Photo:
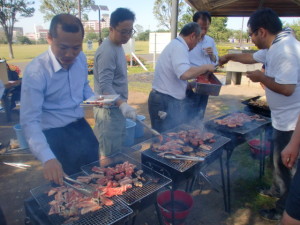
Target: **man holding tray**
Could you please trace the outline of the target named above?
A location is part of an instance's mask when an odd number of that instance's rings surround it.
[[[120,151],[122,146],[122,143],[125,132],[125,118],[136,119],[136,110],[127,104],[128,94],[127,64],[122,44],[126,44],[135,32],[133,28],[133,24],[135,20],[135,14],[128,9],[124,8],[117,8],[111,15],[109,33],[109,37],[105,39],[96,52],[94,60],[94,78],[95,92],[100,95],[120,95],[118,99],[112,104],[105,104],[102,106],[94,107],[95,126],[94,130],[99,142],[99,152],[102,159]]]
[[[88,73],[87,62],[86,58],[82,50],[82,45],[84,34],[84,29],[80,20],[74,16],[67,14],[59,14],[52,19],[47,40],[50,46],[47,51],[34,59],[26,68],[22,82],[20,118],[21,124],[32,152],[43,164],[45,178],[59,184],[63,184],[63,178],[64,174],[70,175],[79,172],[81,166],[88,164],[98,159],[98,142],[91,128],[84,118],[84,113],[83,108],[79,105],[86,99],[94,95],[88,83],[87,77]]]

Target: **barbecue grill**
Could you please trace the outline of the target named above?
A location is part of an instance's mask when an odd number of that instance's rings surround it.
[[[250,111],[250,112],[258,114],[263,116],[270,117],[271,117],[271,113],[270,108],[265,106],[265,107],[260,106],[251,104],[250,102],[255,101],[261,97],[262,96],[258,96],[254,97],[244,101],[242,101],[242,104],[246,105],[245,110],[246,111]]]
[[[262,116],[259,117],[264,120],[258,121],[253,121],[245,123],[242,127],[228,127],[224,125],[219,125],[213,121],[216,120],[222,119],[236,112],[233,112],[222,116],[206,122],[205,126],[213,130],[218,133],[227,137],[231,139],[231,141],[225,148],[227,157],[226,161],[227,175],[227,186],[228,208],[230,212],[230,209],[230,164],[229,166],[231,156],[233,151],[235,147],[245,142],[247,138],[260,134],[260,144],[261,142],[260,151],[260,159],[259,176],[262,177],[264,172],[264,164],[265,164],[263,151],[264,152],[266,147],[262,144],[265,143],[265,136],[262,132],[269,128],[271,122],[270,118]],[[239,111],[236,113],[244,113],[250,116],[256,115],[254,113],[248,112],[243,112]]]
[[[227,138],[219,135],[213,137],[216,141],[215,143],[211,143],[212,148],[206,156],[204,156],[205,161],[201,162],[181,161],[174,161],[161,157],[157,155],[158,153],[154,152],[149,148],[151,148],[151,144],[156,142],[157,140],[155,137],[132,147],[137,152],[131,153],[134,154],[141,153],[141,157],[142,163],[167,176],[172,179],[172,189],[176,189],[176,187],[182,180],[186,180],[186,190],[190,190],[192,187],[195,180],[194,179],[198,176],[198,172],[207,165],[219,158],[220,160],[220,169],[222,181],[222,186],[224,197],[224,201],[225,209],[227,210],[226,196],[223,169],[222,157],[223,147],[231,140]],[[196,129],[191,126],[183,125],[162,134],[166,138],[166,133],[171,132],[177,132],[181,130]]]
[[[171,183],[170,179],[154,171],[147,166],[143,165],[126,155],[121,153],[115,155],[102,160],[100,162],[98,161],[92,163],[82,167],[83,171],[88,174],[95,173],[91,170],[95,166],[108,167],[112,167],[123,162],[127,161],[132,164],[136,165],[136,170],[142,170],[144,171],[141,176],[145,178],[145,180],[142,187],[133,187],[125,192],[124,191],[123,195],[118,196],[124,203],[130,206],[134,205],[135,203],[139,202],[150,195],[152,195],[164,187]]]
[[[82,225],[107,224],[114,224],[119,221],[127,217],[134,212],[125,204],[118,198],[114,196],[113,200],[114,204],[110,206],[103,205],[103,207],[97,211],[88,213],[80,216],[79,220],[67,224]],[[30,191],[33,196],[40,207],[46,215],[48,215],[50,208],[49,202],[55,198],[52,196],[48,196],[49,190],[54,186],[49,183],[35,188]],[[59,225],[65,223],[67,219],[57,214],[47,216],[52,225]],[[86,174],[82,173],[75,174],[71,176],[74,180],[79,176],[83,176]]]

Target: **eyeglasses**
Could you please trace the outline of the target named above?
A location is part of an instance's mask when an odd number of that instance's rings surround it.
[[[130,35],[131,36],[135,34],[136,32],[134,29],[130,30],[119,30],[115,28],[115,30],[121,34],[121,35],[125,36],[126,35]]]
[[[257,31],[258,31],[259,28],[256,29],[252,32],[248,33],[249,38],[252,38],[252,35]]]

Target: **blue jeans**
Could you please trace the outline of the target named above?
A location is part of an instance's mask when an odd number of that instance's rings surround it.
[[[151,121],[151,124],[152,128],[160,132],[163,132],[178,126],[184,122],[185,115],[184,104],[185,106],[185,101],[176,99],[168,95],[152,90],[150,93],[148,101],[148,108]],[[167,115],[165,119],[161,119],[158,114],[159,110],[167,113]]]
[[[52,151],[58,160],[62,165],[64,172],[69,175],[80,172],[81,170],[81,166],[83,166],[93,162],[99,160],[98,149],[98,142],[90,126],[84,118],[83,118],[71,123],[64,127],[54,128],[43,131],[46,137],[48,143]]]

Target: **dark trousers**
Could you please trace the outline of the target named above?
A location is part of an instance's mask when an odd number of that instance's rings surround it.
[[[281,211],[283,211],[285,207],[285,203],[288,193],[292,178],[296,171],[296,166],[294,166],[291,170],[284,166],[281,159],[281,153],[290,140],[292,135],[293,131],[281,131],[274,129],[273,130],[273,141],[274,145],[273,154],[273,164],[274,168],[273,173],[273,183],[271,189],[275,190],[279,190],[280,195],[280,199],[276,201],[276,208]]]
[[[81,171],[80,167],[93,162],[99,160],[98,148],[99,144],[91,128],[84,118],[82,118],[64,127],[56,128],[49,129],[44,131],[47,141],[51,149],[58,160],[62,165],[64,172],[69,175],[76,173]]]
[[[295,219],[300,220],[300,168],[299,159],[298,162],[297,170],[293,178],[289,192],[288,197],[286,201],[286,211],[288,214],[290,216]]]
[[[165,131],[173,128],[181,124],[184,120],[185,115],[184,106],[184,100],[179,100],[172,97],[168,95],[152,90],[149,95],[148,104],[148,108],[151,121],[151,124],[152,128],[160,132],[164,132]],[[165,119],[161,119],[158,114],[159,110],[167,113],[167,115]]]

